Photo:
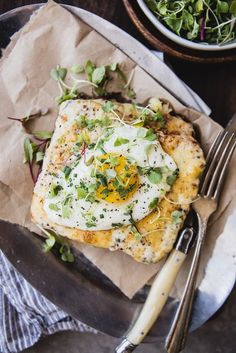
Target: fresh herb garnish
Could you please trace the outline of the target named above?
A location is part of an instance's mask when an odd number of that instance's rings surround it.
[[[146,126],[150,126],[150,124],[154,125],[154,123],[157,123],[159,128],[163,128],[165,126],[166,122],[164,115],[164,114],[161,110],[163,106],[162,102],[158,101],[159,104],[156,103],[150,100],[151,103],[147,105],[147,106],[143,108],[139,106],[135,105],[134,104],[135,109],[139,109],[138,110],[142,108],[141,112],[138,115],[138,117],[136,121],[134,121],[132,125],[138,127]],[[147,135],[147,139],[153,140],[157,138],[155,135],[153,130],[150,130],[148,134]],[[154,107],[151,110],[150,106]]]
[[[88,186],[88,191],[89,193],[93,193],[96,192],[97,188],[98,188],[98,184],[96,183],[90,183]]]
[[[93,162],[94,160],[94,156],[93,155],[87,160],[86,160],[85,164],[86,166],[90,166]]]
[[[80,147],[83,145],[84,142],[87,146],[90,142],[90,138],[89,134],[85,131],[83,131],[77,136],[77,140],[76,145]]]
[[[41,164],[44,158],[45,154],[43,151],[38,151],[37,153],[36,151],[36,156],[35,160],[37,164]]]
[[[57,103],[60,104],[67,100],[78,98],[81,91],[79,90],[84,86],[92,86],[94,95],[98,97],[103,97],[108,95],[107,86],[110,80],[116,75],[120,78],[123,83],[122,89],[126,95],[133,96],[134,92],[130,86],[126,84],[127,81],[124,73],[121,69],[119,63],[114,63],[107,65],[96,66],[91,60],[87,60],[87,61],[84,65],[80,65],[74,64],[70,69],[70,74],[72,81],[72,86],[65,82],[67,76],[68,70],[65,68],[58,65],[57,67],[51,70],[51,77],[58,83],[60,90],[61,95],[56,98]],[[84,72],[87,76],[86,79],[73,76],[72,74],[83,74]]]
[[[172,212],[171,215],[173,223],[177,225],[182,223],[184,214],[184,211],[182,210],[176,210]]]
[[[145,129],[147,128],[139,127],[137,133],[137,137],[140,138],[145,139],[149,141],[153,141],[157,139],[157,137],[153,130],[153,129],[149,128],[151,129]]]
[[[88,191],[83,187],[78,187],[77,190],[77,195],[78,199],[85,199],[88,194]]]
[[[150,172],[149,174],[148,172],[148,178],[151,183],[155,184],[159,184],[161,182],[162,178],[162,173],[160,168],[153,168]]]
[[[78,126],[78,128],[86,128],[90,131],[93,131],[95,127],[99,126],[101,127],[105,127],[110,125],[111,123],[111,121],[109,117],[105,115],[99,119],[90,119],[88,118],[84,115],[80,115],[76,120],[76,122]]]
[[[110,71],[115,72],[117,70],[118,64],[117,63],[113,63],[107,66],[107,67]]]
[[[95,68],[95,65],[90,61],[92,60],[88,60],[85,64],[85,71],[87,74],[89,81],[92,81],[92,74]]]
[[[131,231],[134,236],[135,236],[135,240],[140,241],[142,239],[142,235],[137,228],[136,225],[132,225],[131,227]]]
[[[58,195],[59,191],[61,191],[63,189],[61,185],[57,185],[53,183],[51,183],[49,191],[49,197],[52,198],[56,197]]]
[[[137,166],[138,174],[142,176],[143,175],[147,175],[148,178],[151,183],[155,184],[159,184],[161,182],[162,178],[162,168],[156,167],[158,168],[150,167],[143,167]]]
[[[128,204],[125,208],[125,212],[124,215],[132,215],[134,206],[134,204],[130,203],[132,204]]]
[[[28,163],[31,164],[33,160],[33,157],[34,153],[37,149],[37,145],[33,142],[27,137],[26,137],[24,141],[24,163]]]
[[[166,180],[168,185],[172,186],[176,180],[178,176],[179,172],[179,171],[180,170],[176,169],[173,174],[168,176]]]
[[[78,98],[78,91],[76,89],[72,88],[72,89],[68,90],[70,89],[65,89],[63,93],[59,96],[56,97],[56,101],[58,104],[59,105],[65,101],[74,99]]]
[[[99,120],[98,121],[99,125],[103,127],[106,127],[112,124],[110,123],[112,122],[110,118],[106,115],[104,116]]]
[[[128,87],[127,89],[127,93],[126,93],[129,98],[134,99],[136,98],[136,94],[134,90],[133,89],[133,88]]]
[[[95,143],[91,143],[87,145],[87,147],[89,150],[94,149],[94,148],[96,144]]]
[[[27,129],[27,123],[31,122],[33,120],[41,117],[47,114],[48,114],[49,110],[47,109],[40,109],[39,111],[33,114],[31,114],[21,118],[18,118],[8,117],[9,120],[12,120],[20,122],[25,129]],[[29,133],[31,132],[29,131],[28,131]]]
[[[110,101],[106,102],[102,107],[102,110],[105,112],[109,112],[114,109],[114,104]]]
[[[69,206],[67,205],[62,205],[62,217],[65,218],[70,218],[71,212],[71,210]]]
[[[52,69],[51,72],[51,76],[55,81],[59,81],[64,80],[67,74],[67,69],[58,65],[57,67]]]
[[[157,137],[153,130],[154,129],[149,128],[151,129],[148,129],[146,134],[145,139],[149,141],[153,141],[157,139]]]
[[[120,161],[119,156],[112,156],[112,154],[109,158],[109,163],[111,167],[114,167],[119,165],[120,163]]]
[[[72,210],[71,207],[72,200],[73,200],[71,195],[69,194],[68,194],[63,201],[62,204],[61,211],[62,209],[62,217],[65,218],[69,218],[71,215]]]
[[[46,232],[48,238],[45,241],[43,245],[43,250],[46,252],[50,251],[54,246],[56,242],[55,236],[53,235],[48,231],[47,234]]]
[[[70,69],[71,72],[77,74],[82,73],[86,70],[85,69],[83,66],[78,64],[74,64]]]
[[[112,223],[111,226],[115,228],[118,228],[123,226],[123,224],[121,223]]]
[[[130,140],[125,138],[119,137],[121,138],[117,138],[114,143],[114,146],[117,146],[115,147],[120,146],[124,144],[127,144],[129,141]]]
[[[62,261],[71,262],[75,261],[74,260],[74,256],[70,248],[69,243],[66,239],[65,237],[62,237],[54,232],[45,229],[39,225],[37,225],[41,230],[47,237],[43,245],[43,250],[46,252],[51,251],[49,250],[55,249],[60,257]]]
[[[71,167],[67,166],[64,166],[62,170],[64,174],[66,179],[68,178],[72,170]]]
[[[62,261],[71,263],[74,262],[74,256],[69,246],[65,244],[64,244],[60,247],[59,251],[61,255],[61,259]]]
[[[78,128],[83,128],[87,127],[88,121],[87,117],[84,115],[79,115],[76,119],[76,121]]]
[[[85,213],[83,215],[84,219],[85,217],[86,223],[86,227],[91,228],[96,226],[96,224],[97,220],[95,216],[94,216],[89,212]]]
[[[120,184],[116,189],[116,190],[119,194],[121,198],[125,198],[128,194],[134,190],[136,186],[136,183],[131,184],[128,188],[126,188],[122,185]]]
[[[178,1],[180,0],[168,1],[146,0],[146,2],[149,7],[154,13],[157,18],[175,33],[180,36],[187,39],[199,42],[199,41],[216,44],[224,44],[231,41],[235,38],[236,30],[235,20],[236,16],[236,1],[206,0],[192,0]]]
[[[103,194],[103,196],[107,197],[108,196],[110,192],[108,188],[104,188],[106,189],[103,189],[101,193]]]
[[[134,204],[130,204],[126,206],[124,215],[128,215],[130,217],[129,220],[129,221],[131,225],[131,231],[133,235],[134,235],[136,240],[141,240],[142,236],[142,235],[139,231],[137,227],[136,223],[133,217],[133,212]]]
[[[96,225],[97,224],[93,221],[89,221],[91,222],[86,222],[86,227],[91,228],[91,227],[95,227]]]
[[[50,140],[52,138],[53,132],[45,131],[35,131],[33,134],[35,137],[41,140]]]
[[[92,184],[88,184],[88,185],[83,182],[81,182],[79,186],[78,188],[77,186],[77,195],[78,199],[85,199],[90,202],[91,202],[95,201],[95,197],[97,188],[98,188],[98,184],[96,183]]]
[[[108,182],[106,176],[100,173],[96,173],[96,178],[97,178],[99,183],[104,186],[107,186],[108,184]]]
[[[99,85],[103,83],[106,78],[106,70],[105,66],[100,66],[102,67],[98,67],[94,69],[92,73],[91,80],[94,84]]]
[[[24,163],[28,164],[29,166],[30,174],[32,179],[35,184],[36,182],[39,174],[41,170],[41,166],[45,150],[47,147],[47,140],[42,142],[42,143],[37,144],[28,137],[26,137],[24,141]],[[38,164],[36,174],[35,171],[35,166]]]
[[[166,121],[164,117],[162,112],[158,111],[156,112],[152,115],[150,119],[155,122],[158,122],[160,128],[161,128],[165,127]]]
[[[49,209],[53,210],[54,211],[59,211],[59,207],[55,204],[51,204],[53,203],[49,204]]]
[[[159,199],[157,198],[155,198],[150,202],[149,207],[151,209],[155,209],[157,206],[159,202]]]

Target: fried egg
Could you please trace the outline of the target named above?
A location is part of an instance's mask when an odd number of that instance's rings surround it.
[[[77,100],[67,101],[61,104],[53,136],[44,158],[42,170],[35,186],[31,207],[32,219],[39,227],[52,230],[58,234],[73,240],[98,247],[122,251],[131,256],[137,261],[147,263],[156,263],[171,251],[179,230],[182,226],[191,204],[197,196],[199,179],[204,167],[204,157],[200,146],[193,136],[193,127],[172,111],[170,104],[153,98],[147,107],[101,100]]]
[[[44,209],[49,219],[54,222],[63,226],[78,228],[84,230],[106,230],[126,225],[140,220],[153,211],[155,200],[160,201],[171,187],[167,180],[177,171],[177,166],[173,160],[162,148],[156,134],[151,129],[117,124],[117,126],[105,128],[99,136],[96,144],[90,148],[85,147],[83,156],[79,155],[78,161],[64,170],[59,170],[52,179],[52,184],[57,191],[53,198],[50,189],[44,203]],[[64,172],[69,169],[69,173]]]

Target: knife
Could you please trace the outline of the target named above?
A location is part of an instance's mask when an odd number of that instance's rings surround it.
[[[167,259],[160,272],[156,276],[152,285],[145,303],[137,319],[127,335],[116,349],[115,353],[129,353],[134,351],[148,333],[160,314],[166,302],[178,274],[196,238],[198,232],[197,219],[195,212],[191,210],[188,215],[181,231],[180,232],[173,250]]]

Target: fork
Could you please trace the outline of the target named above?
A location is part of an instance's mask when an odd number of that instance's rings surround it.
[[[166,339],[165,347],[168,353],[177,353],[183,350],[185,346],[195,293],[197,275],[200,261],[201,253],[203,247],[206,230],[209,218],[216,210],[219,202],[219,198],[222,190],[227,168],[234,151],[236,144],[236,135],[235,131],[236,117],[236,113],[227,128],[218,135],[209,152],[206,161],[206,167],[201,180],[199,191],[200,198],[194,202],[192,206],[197,215],[199,223],[199,234],[196,243],[194,255],[182,298],[176,313],[169,333]]]
[[[200,233],[197,242],[194,257],[187,282],[185,291],[170,333],[168,337],[167,343],[171,353],[175,353],[179,352],[179,347],[184,345],[184,339],[187,334],[188,325],[192,304],[200,255],[207,224],[208,218],[216,209],[226,170],[229,163],[235,147],[235,143],[236,113],[223,132],[219,134],[210,151],[207,158],[205,172],[201,179],[200,188],[201,199],[196,203],[196,209],[200,212],[192,211],[197,215],[198,221],[198,234]],[[187,225],[181,232],[178,242],[166,261],[162,269],[155,278],[144,305],[136,320],[125,337],[115,350],[116,353],[130,353],[134,351],[142,341],[158,317],[165,304],[171,289],[180,269],[183,265],[192,241],[194,237],[192,233],[193,229]],[[183,326],[185,329],[185,334],[182,338]]]

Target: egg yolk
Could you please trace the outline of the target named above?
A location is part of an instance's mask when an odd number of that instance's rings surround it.
[[[97,190],[96,194],[97,198],[103,199],[109,203],[119,203],[124,202],[131,198],[137,189],[139,185],[139,179],[136,165],[130,161],[122,155],[112,153],[110,154],[104,154],[98,158],[98,171],[104,178],[101,177],[101,182]]]

